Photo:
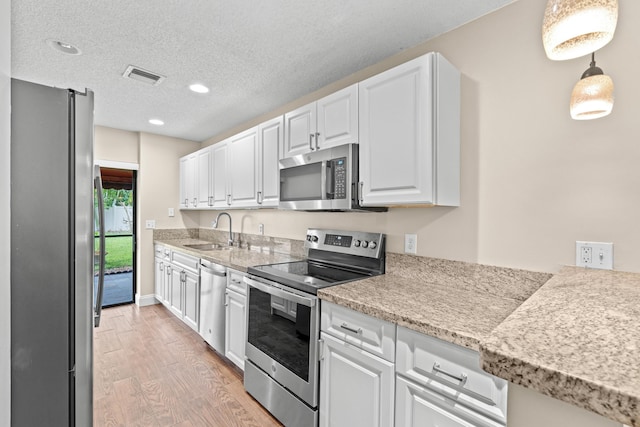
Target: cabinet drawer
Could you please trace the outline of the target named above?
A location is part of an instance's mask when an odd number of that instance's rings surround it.
[[[243,280],[244,274],[236,270],[228,269],[227,280],[227,288],[233,290],[238,293],[242,295],[246,295],[246,285]]]
[[[199,258],[176,251],[171,251],[171,262],[175,265],[197,272],[199,268]]]
[[[462,405],[457,401],[435,392],[427,387],[420,386],[397,375],[396,382],[396,406],[395,425],[407,427],[502,427],[502,424],[486,418]]]
[[[506,423],[507,393],[507,381],[496,377],[481,370],[478,352],[449,343],[402,327],[398,327],[396,372],[419,384],[449,396],[454,400],[472,408],[502,423]]]
[[[391,362],[395,361],[395,350],[396,328],[395,324],[366,315],[342,306],[337,305],[326,301],[322,301],[321,326],[321,330],[328,334],[338,338]]]

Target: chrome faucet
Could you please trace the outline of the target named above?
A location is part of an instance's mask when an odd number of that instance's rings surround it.
[[[212,224],[212,228],[217,228],[218,221],[219,219],[222,215],[226,215],[228,217],[229,221],[229,237],[228,242],[229,246],[233,246],[232,224],[232,219],[230,215],[226,212],[220,212],[215,219]]]

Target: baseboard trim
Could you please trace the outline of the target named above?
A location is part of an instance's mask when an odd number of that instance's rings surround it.
[[[142,307],[152,305],[159,304],[159,301],[156,300],[155,295],[151,294],[149,295],[145,295],[141,296],[140,294],[136,294],[135,297],[135,303],[140,307]]]

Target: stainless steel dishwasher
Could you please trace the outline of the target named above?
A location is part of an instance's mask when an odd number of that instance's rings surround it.
[[[200,297],[200,328],[199,333],[208,344],[216,351],[222,355],[225,355],[225,301],[226,279],[227,271],[226,267],[216,264],[204,259],[200,259],[200,266],[201,294]]]

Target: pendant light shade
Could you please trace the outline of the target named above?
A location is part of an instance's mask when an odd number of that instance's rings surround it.
[[[552,60],[566,60],[576,58],[597,50],[610,42],[616,29],[618,13],[618,0],[548,0],[544,16],[542,31],[543,44],[548,58]]]
[[[594,55],[592,52],[592,60],[589,67],[583,74],[581,80],[578,81],[573,89],[570,104],[570,113],[572,118],[576,120],[587,120],[594,119],[606,116],[610,114],[612,110],[614,100],[613,95],[614,87],[612,79],[603,73],[602,69],[596,67]]]

